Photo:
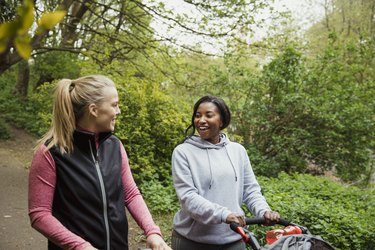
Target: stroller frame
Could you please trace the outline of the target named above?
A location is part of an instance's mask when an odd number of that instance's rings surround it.
[[[300,228],[303,234],[298,235],[294,235],[284,236],[272,244],[265,247],[261,247],[254,233],[253,233],[245,228],[238,226],[238,224],[232,223],[230,224],[230,228],[237,233],[241,235],[243,241],[254,250],[279,249],[287,249],[284,247],[281,248],[280,243],[284,237],[291,237],[305,235],[311,238],[320,242],[324,245],[326,250],[334,250],[334,248],[327,243],[323,241],[320,236],[313,236],[307,228],[281,218],[276,224],[284,226],[296,226]],[[264,218],[245,218],[246,225],[268,225]],[[271,247],[275,245],[273,244],[280,246],[280,248]],[[297,249],[296,247],[292,249]]]

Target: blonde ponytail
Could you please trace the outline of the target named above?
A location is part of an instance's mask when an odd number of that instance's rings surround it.
[[[60,80],[57,85],[54,96],[53,115],[51,127],[47,133],[38,141],[36,150],[43,144],[45,144],[48,150],[56,145],[59,149],[61,153],[70,153],[73,149],[73,133],[76,128],[77,122],[83,115],[89,105],[93,103],[97,104],[101,102],[103,98],[102,88],[109,86],[115,86],[112,80],[104,76],[98,75],[92,75],[79,78],[75,80],[65,79]]]

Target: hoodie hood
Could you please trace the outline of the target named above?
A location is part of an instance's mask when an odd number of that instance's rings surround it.
[[[200,148],[205,149],[219,149],[225,147],[229,142],[229,140],[225,133],[221,133],[219,134],[220,138],[220,142],[217,144],[213,144],[201,138],[200,136],[196,135],[190,136],[185,139],[185,143],[188,143]]]
[[[226,147],[226,146],[229,142],[229,140],[225,133],[221,133],[219,134],[220,138],[220,142],[217,144],[213,144],[207,141],[196,135],[191,136],[186,139],[185,142],[186,143],[193,145],[206,151],[206,155],[208,160],[208,164],[210,172],[210,181],[209,188],[210,190],[213,183],[213,177],[212,179],[213,174],[212,161],[209,151],[213,149],[220,150],[220,149],[224,149],[234,173],[235,180],[237,183],[237,174],[231,158]]]

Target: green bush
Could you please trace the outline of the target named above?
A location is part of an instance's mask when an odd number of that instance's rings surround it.
[[[260,150],[253,144],[249,144],[251,145],[245,145],[248,154],[250,158],[251,164],[253,170],[256,175],[272,177],[277,177],[278,173],[283,171],[284,169],[283,165],[279,163],[273,159],[266,156],[262,154],[261,150]]]
[[[23,97],[16,94],[14,90],[15,78],[10,72],[0,77],[0,85],[3,89],[0,96],[0,110],[2,118],[8,123],[12,124],[17,127],[22,128],[33,134],[40,135],[46,131],[50,123],[50,117],[45,118],[50,115],[52,108],[52,88],[56,85],[52,84],[45,84],[33,92],[27,97]]]
[[[169,179],[162,183],[157,180],[152,180],[148,182],[143,182],[139,186],[146,203],[149,209],[152,214],[153,218],[157,224],[161,229],[164,238],[169,245],[171,244],[171,234],[173,226],[173,218],[175,214],[180,207],[176,193],[171,180]]]
[[[276,178],[259,177],[258,180],[265,196],[272,209],[279,212],[282,217],[308,228],[313,234],[322,236],[327,241],[333,245],[336,249],[374,249],[375,243],[375,195],[374,190],[363,189],[342,185],[323,177],[315,177],[310,175],[302,174],[289,175],[282,173]]]
[[[165,181],[171,174],[171,167],[170,162],[173,149],[183,139],[183,130],[185,126],[183,113],[178,109],[177,100],[175,100],[163,92],[161,88],[157,84],[149,82],[128,82],[120,79],[116,81],[119,86],[118,90],[119,94],[121,113],[117,120],[116,127],[116,135],[121,139],[128,154],[134,178],[138,182],[154,180]]]
[[[0,139],[9,139],[11,137],[10,134],[9,129],[7,125],[4,120],[0,118]]]
[[[152,213],[157,214],[168,214],[176,212],[179,208],[178,200],[173,186],[171,181],[166,185],[164,185],[160,182],[156,180],[154,180],[147,182],[143,182],[139,187],[149,208]]]
[[[28,130],[35,134],[40,136],[47,132],[50,126],[52,119],[53,94],[54,89],[57,83],[55,80],[54,82],[50,83],[46,83],[42,85],[35,91],[30,95],[28,104],[30,112],[34,114],[30,121],[30,125],[28,126]]]
[[[256,172],[272,177],[282,171],[289,173],[305,173],[312,163],[320,171],[335,169],[338,176],[345,181],[360,182],[366,185],[374,172],[374,152],[375,124],[374,119],[375,101],[374,96],[375,84],[374,63],[373,56],[375,52],[373,42],[360,43],[349,46],[330,46],[316,58],[310,58],[303,54],[296,47],[287,47],[268,64],[264,66],[260,76],[250,84],[247,99],[243,107],[241,116],[243,120],[239,130],[235,132],[244,137],[245,146],[249,149],[251,157],[255,160]]]

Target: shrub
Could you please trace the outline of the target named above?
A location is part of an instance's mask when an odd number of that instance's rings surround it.
[[[177,101],[165,94],[159,86],[150,82],[145,82],[131,83],[120,79],[116,81],[119,85],[118,91],[120,101],[121,115],[118,117],[116,125],[116,135],[121,139],[128,154],[133,176],[137,183],[144,181],[156,180],[163,181],[171,175],[171,167],[170,162],[173,149],[183,138],[183,129],[185,126],[183,114],[178,107]]]
[[[4,120],[0,118],[0,139],[9,139],[11,137],[10,134],[9,129],[7,125]]]
[[[374,190],[361,189],[356,187],[345,186],[323,177],[315,177],[310,175],[302,174],[289,175],[282,173],[276,178],[259,177],[258,180],[261,186],[265,196],[272,209],[280,213],[282,217],[301,225],[306,226],[313,234],[322,236],[327,241],[337,249],[373,249],[375,245],[375,233],[373,229],[375,228],[375,197]]]
[[[170,180],[165,186],[160,182],[156,180],[152,180],[148,182],[143,182],[139,187],[149,208],[153,213],[160,214],[168,214],[176,212],[179,208],[178,200],[173,186]]]
[[[42,85],[35,91],[30,95],[28,105],[29,109],[33,114],[32,121],[28,127],[29,131],[40,136],[47,132],[50,126],[52,119],[53,94],[54,89],[58,81],[55,81],[51,83],[45,83]]]

